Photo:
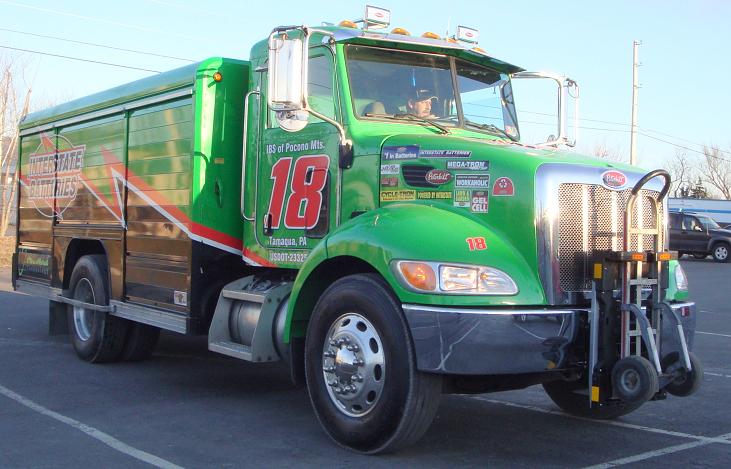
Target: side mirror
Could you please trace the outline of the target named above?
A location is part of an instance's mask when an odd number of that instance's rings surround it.
[[[575,81],[565,76],[543,72],[518,72],[511,75],[512,88],[519,81],[523,81],[517,91],[521,103],[528,103],[525,107],[531,111],[516,107],[518,120],[521,130],[521,141],[525,140],[538,146],[551,146],[564,145],[572,147],[576,145],[578,132],[578,115],[579,87]],[[547,126],[555,125],[555,132],[544,141],[542,136],[546,135]],[[522,119],[522,114],[531,114]],[[569,120],[574,125],[568,126]],[[535,126],[525,124],[534,124]]]
[[[298,38],[292,38],[286,33],[279,34],[275,32],[269,37],[269,62],[268,85],[268,107],[275,111],[298,111],[306,109],[307,72],[306,35],[304,39]]]
[[[702,227],[697,225],[696,224],[693,228],[694,231],[702,232],[704,231]]]

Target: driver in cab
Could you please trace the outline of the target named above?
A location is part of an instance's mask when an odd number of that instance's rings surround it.
[[[407,113],[421,118],[431,119],[438,118],[432,112],[432,102],[437,98],[430,89],[420,88],[422,89],[413,89],[411,94],[408,99],[406,107],[407,109]]]

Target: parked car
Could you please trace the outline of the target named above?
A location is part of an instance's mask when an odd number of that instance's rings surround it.
[[[702,259],[711,254],[716,262],[729,262],[729,256],[731,249],[731,230],[722,228],[711,218],[700,214],[688,212],[670,212],[670,218],[669,235],[670,249],[678,251],[679,257],[685,254],[689,254],[698,259]]]

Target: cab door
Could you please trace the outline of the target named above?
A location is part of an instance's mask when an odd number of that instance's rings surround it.
[[[260,140],[258,175],[256,230],[258,244],[267,250],[269,261],[281,267],[296,267],[304,261],[312,248],[326,235],[336,222],[339,136],[336,127],[304,111],[296,113],[276,113],[267,109],[264,128]],[[308,91],[308,100],[310,107],[329,118],[337,120],[338,110],[334,68],[334,56],[328,47],[318,46],[310,49]]]

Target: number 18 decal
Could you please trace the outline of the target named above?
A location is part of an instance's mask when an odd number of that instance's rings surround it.
[[[276,229],[280,227],[282,212],[285,207],[285,196],[289,185],[290,192],[284,213],[284,224],[286,228],[295,229],[311,229],[317,224],[323,200],[322,190],[326,186],[329,163],[329,157],[325,155],[310,155],[299,157],[295,162],[290,185],[290,172],[292,165],[292,157],[284,157],[278,160],[272,167],[270,178],[273,182],[272,192],[268,212],[272,217],[271,228]]]
[[[468,246],[470,251],[479,250],[483,250],[487,249],[486,242],[484,237],[472,237],[465,240],[468,244]]]

